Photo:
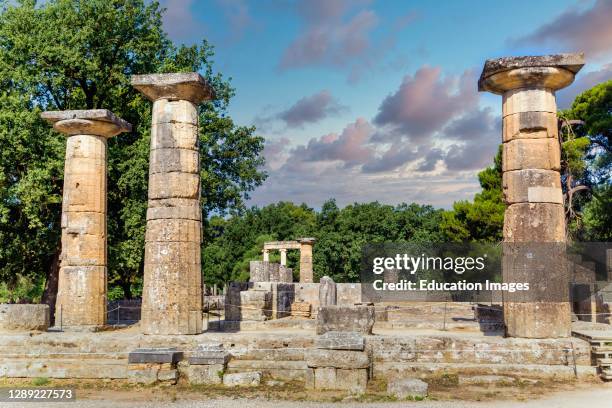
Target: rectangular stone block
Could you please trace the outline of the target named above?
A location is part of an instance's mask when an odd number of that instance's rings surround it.
[[[176,264],[200,264],[201,253],[200,250],[200,242],[199,241],[187,242],[155,242],[151,241],[145,243],[145,263],[160,264],[165,264],[169,265]]]
[[[314,371],[314,389],[335,389],[336,379],[336,368],[315,368]]]
[[[149,178],[149,182],[148,199],[186,198],[200,199],[200,179],[199,174],[178,172],[171,173],[161,173],[151,174]]]
[[[560,146],[557,139],[546,138],[548,139],[516,139],[503,144],[502,168],[504,172],[513,170],[536,169],[560,170]]]
[[[354,393],[365,393],[367,387],[368,377],[368,369],[337,369],[336,374],[335,389],[344,390],[348,390]]]
[[[505,202],[509,204],[520,203],[532,203],[543,202],[563,204],[563,197],[559,172],[552,170],[529,169],[525,170],[510,171],[503,174],[503,189]]]
[[[569,337],[571,333],[571,309],[569,301],[560,303],[554,302],[546,303],[542,302],[532,303],[527,303],[523,302],[519,303],[504,302],[504,319],[506,326],[506,334],[511,337],[532,338],[556,338]]]
[[[199,152],[196,150],[173,148],[162,148],[150,151],[149,174],[178,172],[199,174]]]
[[[520,88],[514,90],[508,91],[503,94],[502,109],[504,117],[513,114],[521,112],[545,112],[556,113],[557,110],[556,105],[555,96],[553,92],[547,89],[526,89]]]
[[[106,237],[106,214],[98,212],[63,212],[61,219],[61,226],[68,234],[89,235],[94,235],[102,237]]]
[[[64,179],[64,189],[62,207],[62,211],[83,212],[95,212],[106,213],[106,196],[105,194],[107,186],[105,176],[88,174],[67,174]]]
[[[222,378],[225,367],[223,364],[199,365],[191,365],[191,363],[186,370],[189,383],[193,385],[197,385],[210,384],[217,385],[222,383]]]
[[[67,139],[66,146],[66,161],[69,161],[75,158],[88,158],[99,159],[106,163],[106,152],[107,140],[104,136],[84,135],[72,135]]]
[[[186,220],[192,220],[201,222],[202,209],[199,206],[197,200],[191,200],[193,204],[192,205],[178,206],[171,206],[149,207],[147,210],[147,220],[179,219]],[[157,200],[150,200],[151,202],[155,202]]]
[[[373,306],[325,306],[319,308],[316,321],[316,332],[319,336],[329,331],[352,332],[356,332],[366,334],[371,334],[375,319],[375,310]]]
[[[509,115],[504,117],[502,127],[503,142],[507,142],[514,139],[525,138],[558,138],[558,129],[556,113],[548,112],[520,112],[515,114]]]
[[[183,358],[183,352],[179,351],[175,348],[142,348],[131,351],[128,355],[128,363],[168,363],[175,364]]]
[[[315,341],[315,347],[319,349],[342,350],[363,351],[365,347],[365,341],[364,337],[361,333],[349,332],[337,332],[331,331],[317,337]]]
[[[320,368],[321,367],[330,367],[346,369],[351,369],[368,368],[370,364],[369,358],[367,353],[359,351],[338,350],[318,349],[307,349],[305,355],[305,360],[308,367]]]
[[[167,148],[173,148],[188,149],[196,151],[198,150],[198,128],[196,125],[188,123],[173,122],[166,123],[152,124],[151,133],[151,150]]]
[[[198,125],[198,113],[196,105],[186,100],[176,100],[158,99],[153,104],[152,125],[167,123],[184,123],[196,126]]]
[[[510,205],[505,211],[503,235],[505,241],[512,242],[565,242],[565,217],[563,205],[548,203],[519,203]]]
[[[201,242],[201,222],[199,221],[180,219],[159,219],[155,220],[148,220],[146,229],[145,242]]]
[[[63,265],[68,265],[77,266],[81,265],[86,266],[90,265],[95,266],[99,266],[106,265],[106,242],[105,235],[94,235],[69,233],[66,229],[62,229],[62,250],[61,257]]]

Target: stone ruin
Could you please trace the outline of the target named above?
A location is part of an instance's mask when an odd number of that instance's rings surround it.
[[[202,316],[200,170],[198,146],[198,103],[215,98],[211,88],[198,73],[135,75],[131,84],[153,102],[142,314],[139,334],[109,333],[103,341],[64,332],[72,340],[70,352],[122,353],[107,363],[101,356],[94,368],[84,369],[79,360],[46,359],[43,365],[29,357],[10,358],[0,364],[0,375],[88,378],[126,378],[135,383],[175,383],[183,375],[193,384],[258,385],[263,375],[301,380],[308,389],[343,389],[361,394],[372,377],[388,379],[389,393],[404,397],[409,387],[426,396],[426,383],[404,377],[455,365],[461,369],[486,370],[494,364],[496,372],[534,372],[540,369],[555,376],[593,375],[588,340],[569,339],[571,319],[570,302],[520,302],[504,297],[503,318],[507,337],[460,337],[446,331],[466,327],[461,321],[446,324],[446,313],[471,313],[463,304],[397,306],[362,303],[360,284],[338,283],[325,276],[316,284],[313,277],[313,238],[264,243],[262,261],[251,261],[249,282],[231,282],[225,292],[224,321],[204,323]],[[555,91],[569,85],[584,62],[582,54],[565,54],[556,56],[505,58],[485,62],[478,89],[503,95],[503,189],[507,207],[504,226],[505,243],[565,242]],[[130,130],[131,125],[106,110],[43,112],[55,129],[67,135],[66,166],[62,216],[62,253],[56,311],[64,328],[94,329],[106,325],[106,139]],[[0,308],[0,330],[47,330],[48,306],[12,305]],[[559,262],[520,269],[514,252],[504,252],[504,279],[534,281],[559,279]],[[4,336],[1,342],[17,356],[24,356],[23,347],[39,349],[41,355],[63,352],[51,332],[32,337]],[[293,270],[287,267],[287,250],[300,249],[300,282],[293,282]],[[407,330],[431,328],[429,320],[444,313],[443,331],[435,335],[415,334]],[[575,266],[573,274],[592,290],[592,275]],[[595,317],[600,305],[590,297],[584,304]],[[474,311],[478,315],[499,316],[499,307]],[[281,264],[270,263],[269,251],[280,250]],[[385,282],[397,280],[397,270],[384,275]],[[603,341],[600,337],[590,337],[591,344]],[[181,345],[181,349],[167,346],[170,341]],[[292,329],[274,334],[273,328]],[[406,315],[419,320],[406,323]],[[572,349],[573,368],[567,355]]]

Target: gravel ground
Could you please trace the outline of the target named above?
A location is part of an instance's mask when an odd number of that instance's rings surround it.
[[[199,401],[189,400],[182,401],[180,400],[173,403],[140,402],[120,401],[112,399],[106,400],[78,400],[74,404],[68,403],[0,403],[0,407],[15,408],[19,407],[28,408],[57,408],[61,407],[96,408],[104,408],[108,407],[119,408],[260,408],[353,408],[361,407],[376,408],[391,408],[408,407],[431,408],[539,408],[612,408],[612,383],[594,386],[591,390],[570,391],[554,394],[541,399],[526,402],[508,401],[490,401],[482,402],[460,401],[432,401],[381,403],[361,403],[355,402],[325,403],[276,401],[236,399],[223,399]]]

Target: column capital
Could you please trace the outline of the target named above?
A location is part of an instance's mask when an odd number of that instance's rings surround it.
[[[197,72],[182,73],[150,74],[132,76],[131,81],[132,86],[146,96],[149,100],[154,101],[161,99],[176,100],[186,100],[196,104],[215,98],[214,91],[208,82]]]
[[[561,54],[538,56],[506,57],[497,59],[491,59],[486,61],[478,83],[478,90],[491,92],[497,94],[502,94],[507,91],[520,88],[547,88],[553,91],[566,87],[574,81],[575,74],[582,68],[585,62],[583,53],[571,53],[567,54]]]
[[[91,110],[76,110],[54,111],[46,111],[41,114],[42,118],[52,123],[55,130],[66,135],[81,135],[79,134],[100,136],[108,138],[113,137],[123,132],[129,132],[132,128],[131,124],[115,115],[111,111],[104,109],[93,109]]]
[[[297,238],[299,239],[297,241],[301,244],[310,245],[314,245],[316,239],[311,237],[305,237],[303,238]]]

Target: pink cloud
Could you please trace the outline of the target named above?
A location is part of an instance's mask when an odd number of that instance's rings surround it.
[[[540,27],[532,33],[513,41],[514,43],[521,44],[539,43],[558,44],[567,51],[584,51],[588,57],[602,57],[612,55],[612,2],[608,0],[597,0],[592,7],[586,10],[581,10],[574,6],[566,10],[550,22]]]

